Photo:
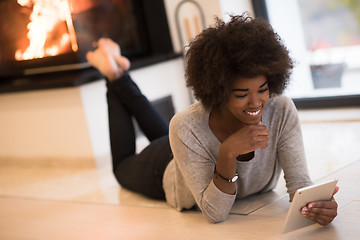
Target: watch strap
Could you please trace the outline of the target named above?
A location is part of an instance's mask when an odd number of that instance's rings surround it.
[[[220,174],[216,169],[216,167],[215,165],[214,174],[215,174],[224,180],[230,183],[233,183],[237,181],[238,177],[238,173],[236,172],[235,176],[233,178],[229,179]]]

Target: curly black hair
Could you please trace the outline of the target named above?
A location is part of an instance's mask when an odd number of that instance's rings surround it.
[[[216,24],[212,27],[208,28],[201,33],[187,46],[187,50],[185,56],[187,61],[186,74],[185,72],[187,86],[192,87],[195,97],[206,107],[212,108],[219,106],[227,101],[230,94],[233,80],[237,77],[241,77],[250,78],[265,75],[268,81],[270,95],[278,95],[282,93],[287,86],[294,63],[290,57],[287,49],[278,35],[265,20],[249,17],[247,13],[237,16],[231,16],[231,20],[226,23],[217,17],[215,18]]]

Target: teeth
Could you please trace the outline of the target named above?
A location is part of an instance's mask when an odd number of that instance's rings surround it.
[[[255,111],[257,112],[250,112],[246,111],[246,113],[252,116],[257,116],[255,115],[259,114],[260,110]]]

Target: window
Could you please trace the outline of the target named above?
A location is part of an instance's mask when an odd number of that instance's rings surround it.
[[[284,41],[289,50],[292,57],[296,62],[296,66],[293,73],[291,84],[286,94],[294,99],[309,99],[316,100],[328,98],[332,99],[352,96],[356,97],[357,105],[360,105],[360,7],[360,1],[344,0],[265,0],[260,2],[265,3],[269,22]]]

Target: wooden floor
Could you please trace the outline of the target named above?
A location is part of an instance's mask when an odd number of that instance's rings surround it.
[[[318,181],[334,178],[339,178],[340,191],[336,196],[339,206],[339,215],[329,227],[322,227],[315,225],[287,234],[282,234],[283,223],[290,204],[285,196],[271,201],[249,215],[231,214],[226,222],[218,224],[210,224],[199,211],[178,212],[172,209],[164,202],[147,199],[119,187],[111,173],[110,164],[104,164],[101,168],[89,167],[54,168],[50,167],[1,165],[0,172],[0,240],[19,239],[173,239],[313,239],[359,239],[360,233],[360,160],[360,109],[343,109],[336,111],[304,111],[300,112],[309,167],[312,178]],[[279,192],[284,191],[280,181]]]

